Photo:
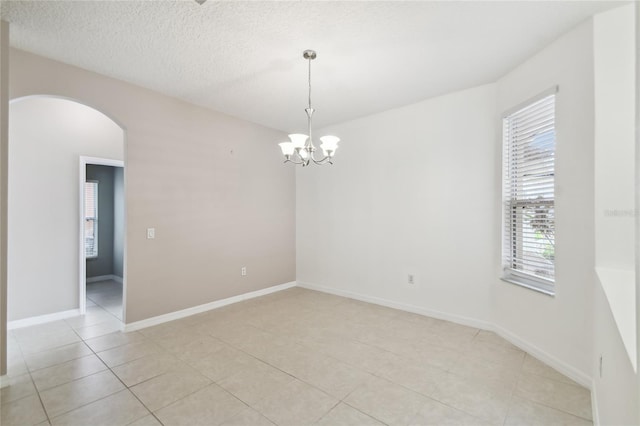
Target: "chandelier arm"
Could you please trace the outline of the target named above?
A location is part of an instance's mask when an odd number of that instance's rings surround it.
[[[331,160],[331,157],[327,155],[322,158],[318,160],[312,154],[311,159],[315,164],[320,165],[324,164],[325,163],[333,164]]]
[[[319,165],[323,165],[328,163],[329,164],[333,164],[333,162],[328,158],[330,157],[325,157],[324,159],[317,161],[315,159],[313,160],[314,164]]]
[[[305,163],[305,161],[298,161],[290,159],[285,159],[284,163],[290,162],[297,165],[301,165]]]
[[[299,139],[294,140],[293,136],[297,138],[304,135],[290,135],[292,142],[288,143],[281,143],[281,148],[285,157],[285,163],[290,162],[297,165],[307,166],[313,162],[313,164],[320,165],[328,163],[333,164],[332,159],[337,143],[339,139],[332,135],[330,141],[321,141],[327,144],[326,148],[332,147],[327,152],[321,144],[324,156],[317,160],[315,153],[317,150],[313,142],[312,118],[314,111],[312,107],[311,90],[311,61],[316,58],[316,52],[312,50],[304,50],[303,57],[308,60],[308,106],[305,110],[308,118],[308,135],[302,146],[297,145]]]
[[[307,152],[307,156],[303,157],[300,152],[296,152],[290,156],[286,158],[285,163],[290,162],[297,165],[307,166],[312,161],[317,164],[313,154],[316,148],[310,149],[306,147],[299,150]]]

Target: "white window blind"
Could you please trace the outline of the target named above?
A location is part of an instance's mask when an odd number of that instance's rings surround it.
[[[94,181],[86,181],[84,188],[84,200],[85,204],[84,208],[85,224],[85,256],[89,258],[98,256],[98,228],[97,224],[98,218],[98,182]]]
[[[505,279],[549,294],[554,294],[555,262],[555,153],[556,149],[555,126],[555,91],[554,91],[505,116],[503,120],[503,147],[504,151],[503,194],[504,213],[503,236],[503,270]]]

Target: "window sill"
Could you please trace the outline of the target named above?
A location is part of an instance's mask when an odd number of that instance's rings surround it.
[[[636,334],[635,277],[635,271],[632,269],[620,269],[596,267],[596,272],[608,302],[617,327],[628,355],[635,370],[637,371],[636,346]]]
[[[546,295],[551,297],[555,297],[555,291],[543,289],[539,287],[531,280],[521,277],[513,275],[503,275],[500,279],[505,282],[523,287]]]

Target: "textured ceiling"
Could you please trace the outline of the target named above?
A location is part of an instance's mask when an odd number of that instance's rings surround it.
[[[139,85],[188,101],[287,132],[305,130],[306,65],[301,52],[310,48],[319,51],[312,67],[314,119],[317,126],[336,123],[411,103],[429,97],[494,81],[559,36],[595,13],[627,2],[601,1],[513,1],[509,2],[483,1],[390,1],[384,2],[362,1],[206,1],[202,6],[192,0],[175,1],[2,1],[2,18],[11,22],[11,44],[15,47]]]

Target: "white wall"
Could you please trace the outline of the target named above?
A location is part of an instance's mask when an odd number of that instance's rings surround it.
[[[596,270],[622,338],[634,366],[636,362],[636,329],[635,272],[635,200],[634,195],[635,163],[635,87],[634,4],[600,14],[594,18],[594,55],[596,114],[595,126],[596,132],[596,180],[595,216],[596,220]]]
[[[10,321],[78,308],[79,278],[78,252],[79,236],[79,156],[89,156],[123,160],[123,130],[107,116],[89,107],[72,101],[54,98],[34,97],[15,101],[10,104],[9,150],[8,315]]]
[[[636,76],[635,123],[635,156],[636,160],[635,165],[635,206],[636,210],[635,229],[636,238],[635,245],[635,272],[636,302],[636,366],[640,366],[640,213],[640,173],[640,71],[640,5],[635,4],[635,56],[636,60],[635,65]],[[637,392],[636,403],[636,423],[640,423],[640,383],[640,373],[636,371]]]
[[[595,117],[596,187],[596,264],[601,267],[633,270],[634,266],[634,233],[635,125],[634,109],[635,95],[634,5],[630,4],[594,16],[594,57],[596,113]]]
[[[615,321],[609,304],[602,287],[598,284],[595,289],[594,306],[594,346],[593,375],[593,391],[596,395],[598,416],[601,425],[635,425],[640,424],[640,393],[637,386],[638,375],[631,363]],[[602,376],[600,376],[600,355],[603,359],[602,366]]]
[[[125,228],[124,230],[126,212],[124,203],[125,199],[124,184],[124,168],[120,167],[114,169],[114,238],[113,261],[113,274],[119,277],[124,277],[124,242]]]
[[[575,370],[573,376],[588,384],[592,367],[591,312],[594,280],[593,203],[593,69],[591,22],[584,23],[508,74],[497,83],[444,96],[325,129],[343,139],[334,167],[300,169],[297,175],[297,267],[299,281],[416,306],[476,320],[492,322],[537,349],[537,353]],[[554,298],[500,281],[501,150],[499,113],[559,83],[560,87],[557,103],[558,158],[557,171],[557,294]],[[405,283],[407,273],[416,273],[418,284],[412,287]]]
[[[594,57],[596,114],[595,127],[595,194],[596,262],[599,278],[594,294],[594,356],[593,365],[594,391],[597,397],[601,425],[640,424],[640,390],[637,386],[638,375],[633,365],[637,362],[635,276],[635,223],[634,219],[635,141],[635,98],[636,82],[634,5],[628,5],[594,16]],[[621,269],[624,273],[613,273],[612,269]],[[602,374],[600,374],[600,356],[602,356]]]
[[[131,323],[295,280],[295,171],[282,163],[276,144],[284,138],[281,132],[194,105],[127,83],[12,48],[10,58],[11,73],[10,90],[11,99],[36,94],[56,95],[81,100],[104,112],[126,128],[126,161],[125,178],[126,197],[125,322]],[[155,227],[155,239],[146,239],[147,227]],[[242,266],[247,266],[247,276],[240,276]]]
[[[595,275],[596,258],[595,223],[595,163],[612,178],[619,175],[616,156],[622,154],[621,165],[632,162],[633,150],[611,153],[611,139],[596,152],[596,111],[604,111],[604,120],[618,120],[615,114],[623,107],[623,117],[630,119],[628,108],[631,87],[627,83],[634,70],[625,69],[616,89],[625,99],[619,104],[610,99],[596,106],[594,86],[594,21],[579,25],[493,84],[455,93],[324,129],[343,138],[333,167],[301,169],[297,170],[297,264],[299,281],[328,290],[403,307],[417,307],[424,312],[435,311],[459,320],[472,319],[479,324],[490,324],[555,367],[587,386],[594,380],[597,410],[601,424],[637,424],[638,398],[636,375],[627,356],[606,298]],[[556,112],[557,147],[556,176],[556,294],[554,298],[499,280],[500,270],[501,162],[500,115],[507,110],[558,84]],[[627,237],[634,236],[631,228],[615,250],[629,251]],[[412,286],[405,283],[407,273],[416,273],[418,285]],[[612,262],[628,259],[629,253],[610,254]],[[599,377],[599,354],[603,354],[603,377]],[[629,9],[609,12],[628,17]],[[628,28],[616,35],[629,38]],[[623,187],[632,191],[632,183],[624,181]]]
[[[7,197],[8,181],[7,177],[8,161],[8,104],[9,96],[8,92],[9,80],[9,22],[0,19],[0,377],[6,375],[7,365],[6,355],[7,343],[6,339],[7,321],[7,238],[8,221],[7,214],[7,208],[8,204]]]
[[[499,80],[497,84],[497,108],[500,114],[555,85],[559,86],[556,102],[556,255],[556,294],[553,298],[494,278],[492,292],[492,308],[494,322],[533,346],[547,357],[574,370],[573,377],[584,383],[590,383],[592,363],[592,315],[594,278],[594,234],[593,230],[594,176],[594,144],[593,123],[594,119],[592,23],[588,21],[569,32]],[[494,247],[496,267],[494,277],[498,276],[499,254],[498,247]],[[502,142],[497,140],[493,143],[497,146]],[[500,184],[495,181],[496,190]]]
[[[478,320],[489,320],[490,283],[495,275],[494,257],[499,237],[499,214],[495,184],[499,168],[495,140],[495,86],[487,85],[436,98],[332,127],[316,134],[337,134],[342,140],[333,166],[298,168],[297,177],[297,276],[299,282],[383,299],[433,312]],[[407,276],[415,274],[416,285],[407,285]]]

